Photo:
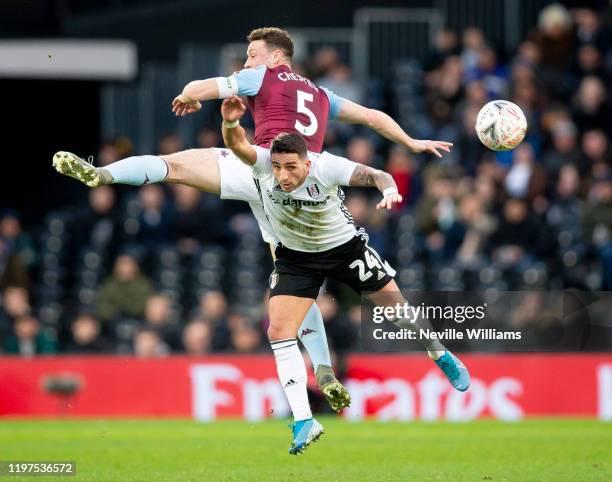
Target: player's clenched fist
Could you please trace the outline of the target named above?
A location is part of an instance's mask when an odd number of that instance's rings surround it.
[[[197,112],[202,108],[201,102],[188,96],[181,94],[175,98],[172,103],[172,112],[177,116],[185,116],[185,115]]]
[[[225,99],[222,104],[221,111],[223,119],[228,122],[233,122],[240,119],[243,115],[246,110],[246,107],[242,101],[239,96],[232,96]]]

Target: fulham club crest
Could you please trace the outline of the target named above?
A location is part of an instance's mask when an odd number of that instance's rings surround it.
[[[314,199],[315,199],[319,198],[321,194],[319,188],[317,184],[312,184],[307,187],[308,194]]]

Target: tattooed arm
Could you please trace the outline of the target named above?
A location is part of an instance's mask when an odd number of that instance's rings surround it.
[[[397,188],[396,184],[391,175],[383,171],[359,164],[354,170],[350,180],[350,186],[371,187],[375,187],[382,192],[388,188]]]
[[[357,165],[351,177],[349,186],[376,187],[383,195],[383,200],[376,205],[377,209],[383,208],[392,209],[393,204],[402,202],[402,196],[398,193],[397,186],[393,178],[389,173],[366,166],[362,165]]]

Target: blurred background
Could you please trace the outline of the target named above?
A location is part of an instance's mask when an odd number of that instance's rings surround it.
[[[394,176],[405,202],[392,213],[376,211],[377,192],[350,189],[346,203],[355,220],[368,230],[371,245],[397,269],[399,287],[414,290],[612,290],[612,1],[483,0],[373,1],[267,2],[265,9],[245,1],[223,2],[212,0],[4,0],[0,6],[0,93],[4,118],[2,188],[0,192],[0,351],[23,356],[57,353],[119,353],[154,359],[170,354],[267,353],[266,286],[273,265],[246,203],[225,200],[183,186],[151,185],[138,189],[127,186],[105,186],[92,191],[51,169],[52,154],[66,149],[105,165],[132,154],[171,153],[187,148],[221,146],[219,102],[208,102],[199,114],[178,120],[170,112],[171,101],[189,80],[230,74],[243,66],[248,31],[259,26],[287,27],[296,45],[295,71],[347,98],[389,113],[413,138],[450,140],[456,147],[441,160],[411,154],[365,129],[331,123],[324,148],[363,164],[386,169]],[[477,112],[487,101],[501,98],[517,103],[528,118],[527,139],[512,152],[494,153],[481,146],[474,129]],[[345,287],[330,282],[318,301],[325,320],[331,347],[340,357],[359,349],[359,299]],[[612,344],[609,329],[588,349],[609,351]],[[508,323],[539,323],[524,313],[508,317]]]

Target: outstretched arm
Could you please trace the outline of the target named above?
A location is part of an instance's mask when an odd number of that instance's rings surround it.
[[[338,120],[348,123],[364,125],[374,130],[387,139],[393,142],[404,146],[414,153],[421,153],[425,152],[434,154],[438,157],[443,157],[439,150],[449,152],[453,144],[445,141],[419,140],[411,138],[390,116],[383,112],[375,109],[370,109],[348,100],[344,100],[338,115]]]
[[[172,106],[172,111],[178,116],[183,116],[198,111],[201,107],[201,101],[223,98],[228,98],[233,95],[255,96],[259,91],[267,68],[263,65],[259,67],[244,69],[228,77],[219,77],[192,81],[185,86],[181,94],[174,99]]]
[[[244,114],[246,107],[239,97],[233,96],[224,100],[221,109],[223,119],[222,128],[222,132],[225,145],[232,150],[234,154],[242,160],[246,164],[251,166],[255,164],[257,160],[257,154],[254,148],[248,141],[245,131],[239,124],[239,120]]]
[[[217,78],[210,78],[203,80],[195,80],[188,83],[183,89],[182,94],[197,100],[202,101],[216,99],[221,97]]]
[[[220,96],[217,79],[213,78],[202,80],[196,80],[188,83],[184,88],[181,94],[174,99],[172,103],[172,111],[177,116],[184,116],[199,111],[202,107],[200,101],[218,99]]]
[[[402,197],[398,192],[396,183],[393,178],[389,173],[366,166],[362,165],[357,165],[351,177],[349,186],[376,187],[383,195],[382,201],[377,204],[376,209],[382,208],[391,209],[395,203],[401,203]]]

